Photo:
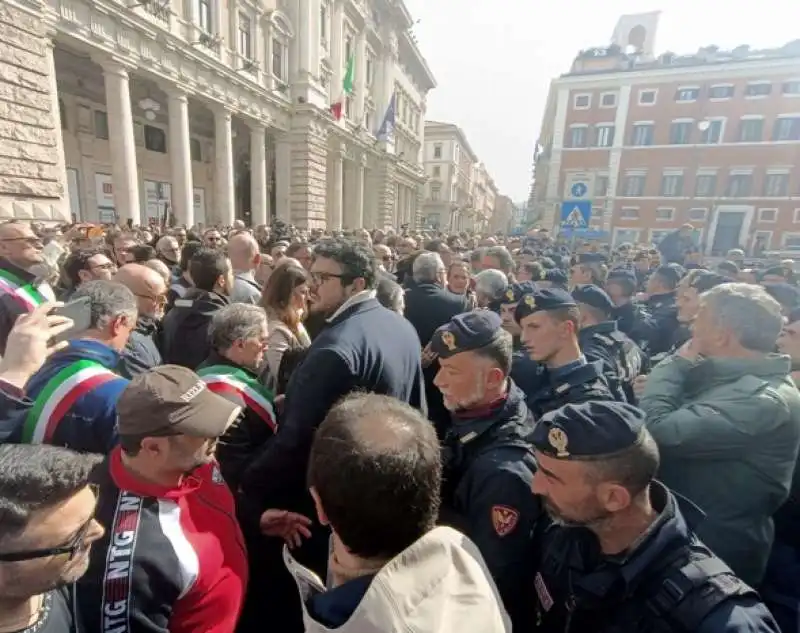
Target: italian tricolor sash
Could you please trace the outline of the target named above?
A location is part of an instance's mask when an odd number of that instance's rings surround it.
[[[0,268],[0,294],[6,294],[11,296],[29,311],[47,301],[47,299],[33,284],[27,283],[11,272],[7,270]]]
[[[94,388],[119,377],[96,361],[82,360],[66,366],[47,382],[37,397],[25,420],[22,438],[24,443],[38,444],[50,442],[60,421],[79,398]]]
[[[256,379],[243,370],[235,367],[223,365],[215,365],[197,370],[198,374],[205,382],[210,390],[221,395],[230,394],[238,395],[245,403],[249,409],[256,413],[273,431],[277,432],[277,423],[273,406],[273,394]]]

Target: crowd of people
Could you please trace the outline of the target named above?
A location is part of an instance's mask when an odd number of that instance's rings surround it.
[[[309,232],[281,223],[257,227],[49,227],[16,220],[0,226],[0,633],[247,633],[251,631],[372,633],[700,631],[710,633],[790,633],[800,620],[800,397],[792,371],[800,361],[800,294],[790,262],[749,269],[740,250],[711,265],[691,243],[691,227],[682,227],[657,247],[559,242],[542,229],[519,236],[400,231]]]

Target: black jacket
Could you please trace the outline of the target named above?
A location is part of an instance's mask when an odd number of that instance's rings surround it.
[[[531,536],[541,513],[540,499],[531,493],[531,484],[536,465],[532,450],[525,438],[532,432],[534,423],[520,389],[510,380],[507,398],[497,407],[470,417],[468,411],[455,417],[443,443],[444,479],[441,520],[462,531],[476,544],[485,560],[516,630],[528,631],[532,624],[527,617],[529,601],[527,590],[533,579],[529,560],[533,553]]]
[[[159,323],[153,317],[141,316],[137,320],[136,327],[131,334],[121,355],[120,374],[129,379],[164,363],[159,349],[160,333]]]
[[[631,550],[616,556],[604,556],[593,533],[586,528],[564,527],[551,524],[537,536],[535,549],[541,559],[533,567],[537,570],[532,597],[540,633],[618,633],[623,631],[632,633],[686,631],[701,633],[778,633],[777,625],[757,594],[733,574],[728,567],[697,539],[692,528],[702,520],[702,513],[687,501],[679,509],[676,497],[655,481],[651,486],[652,505],[661,514],[641,540]]]
[[[229,304],[228,298],[222,295],[193,288],[182,298],[176,299],[174,306],[165,316],[163,322],[162,354],[164,363],[180,365],[194,370],[207,358],[211,351],[208,333],[210,322],[216,312]]]
[[[455,316],[470,310],[467,297],[463,295],[457,295],[432,283],[423,283],[409,288],[405,294],[405,309],[404,314],[417,332],[422,346],[427,345],[436,329],[450,321]],[[437,360],[423,370],[429,419],[434,423],[441,438],[449,422],[450,414],[444,406],[441,394],[433,382],[440,366]]]
[[[580,329],[578,338],[581,350],[589,362],[601,362],[604,376],[612,393],[620,401],[636,404],[636,400],[633,388],[635,378],[649,369],[646,357],[635,343],[617,328],[617,324],[613,320]]]
[[[426,413],[426,408],[421,366],[419,339],[410,324],[401,316],[381,306],[376,299],[370,298],[349,307],[335,318],[314,340],[304,360],[291,377],[286,393],[284,409],[278,432],[267,448],[250,466],[243,479],[242,487],[248,502],[263,508],[307,509],[308,497],[306,482],[306,470],[313,434],[330,409],[339,399],[355,390],[390,395]]]
[[[616,399],[610,390],[606,381],[603,376],[602,365],[597,362],[576,367],[566,375],[554,380],[549,370],[541,365],[536,388],[526,394],[527,404],[531,412],[537,420],[546,413],[557,409],[567,404],[580,404],[593,400],[612,400]]]

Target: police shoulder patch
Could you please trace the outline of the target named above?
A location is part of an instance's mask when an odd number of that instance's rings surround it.
[[[493,526],[498,536],[503,537],[514,531],[518,523],[519,517],[519,511],[513,508],[503,505],[494,505],[491,509],[491,517]]]

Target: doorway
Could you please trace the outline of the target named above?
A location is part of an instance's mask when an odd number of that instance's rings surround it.
[[[711,251],[711,256],[724,256],[730,249],[740,248],[740,237],[745,219],[745,213],[737,211],[722,211],[718,214]]]

